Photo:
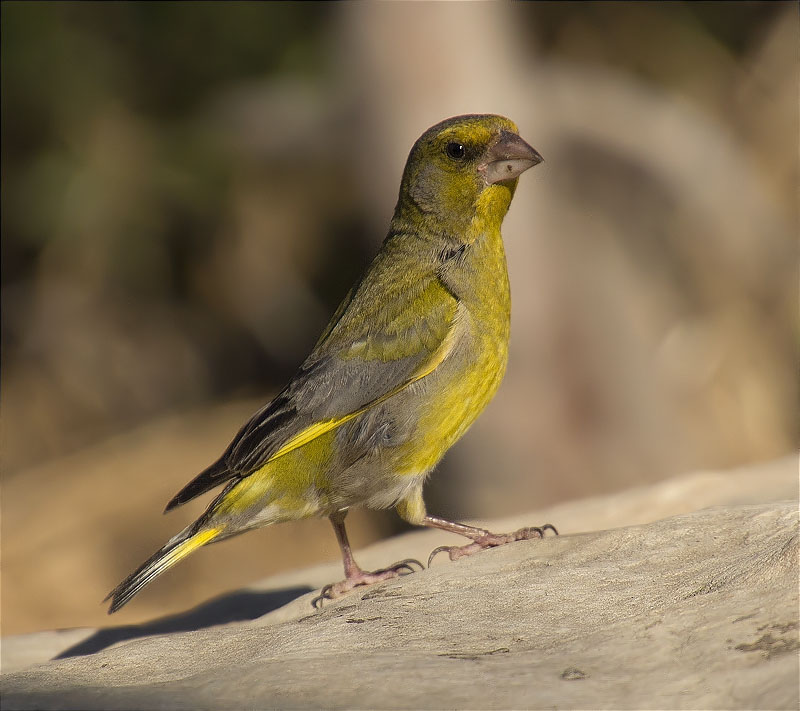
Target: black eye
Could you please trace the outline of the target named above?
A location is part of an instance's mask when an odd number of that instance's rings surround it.
[[[466,155],[466,151],[465,147],[461,144],[457,142],[450,142],[446,144],[445,150],[446,154],[452,159],[456,160],[460,160],[464,159]]]

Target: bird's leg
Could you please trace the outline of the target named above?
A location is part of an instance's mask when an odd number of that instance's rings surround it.
[[[511,542],[536,538],[543,538],[547,530],[551,530],[554,534],[558,535],[557,529],[549,523],[539,527],[528,527],[506,534],[496,534],[484,529],[450,521],[434,516],[426,515],[421,523],[425,526],[438,528],[470,538],[474,542],[464,546],[442,546],[435,549],[430,555],[428,561],[429,568],[434,557],[441,552],[447,552],[452,561],[487,548],[501,545]]]
[[[326,585],[311,603],[316,608],[321,608],[324,599],[334,599],[342,596],[356,587],[368,585],[415,572],[414,565],[418,565],[421,570],[424,566],[420,562],[413,559],[402,560],[386,568],[371,572],[362,570],[354,559],[345,528],[344,521],[347,513],[347,509],[336,512],[329,517],[333,526],[341,550],[346,580]]]

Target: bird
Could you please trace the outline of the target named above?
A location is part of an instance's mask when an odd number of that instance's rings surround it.
[[[356,588],[414,572],[418,561],[404,560],[377,571],[365,571],[356,563],[346,533],[345,518],[350,508],[395,509],[401,518],[412,525],[442,529],[471,539],[470,545],[438,547],[429,558],[445,550],[453,560],[493,546],[543,536],[549,525],[500,534],[427,514],[422,491],[426,479],[450,447],[464,434],[496,393],[506,370],[510,327],[510,289],[501,226],[523,172],[543,161],[542,156],[521,138],[515,122],[494,114],[472,114],[448,118],[425,131],[412,147],[402,175],[399,196],[386,237],[373,260],[343,300],[310,353],[286,386],[244,424],[220,458],[184,486],[168,503],[165,513],[215,488],[223,486],[199,518],[175,536],[109,593],[109,614],[118,610],[146,585],[197,549],[255,528],[311,517],[329,517],[341,550],[345,579],[325,586],[313,604],[339,597]]]

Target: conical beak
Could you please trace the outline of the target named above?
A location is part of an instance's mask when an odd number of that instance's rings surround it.
[[[534,149],[516,134],[503,130],[498,141],[493,144],[487,151],[484,162],[479,166],[478,170],[483,176],[488,185],[517,178],[523,172],[544,161],[542,156]]]

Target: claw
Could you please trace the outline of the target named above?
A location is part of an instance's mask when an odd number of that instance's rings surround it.
[[[415,559],[405,559],[379,572],[384,572],[390,570],[395,570],[399,572],[402,569],[407,570],[409,574],[416,572],[413,566],[415,565],[419,566],[420,571],[425,569],[425,566],[419,561]]]
[[[324,600],[328,599],[332,599],[331,594],[330,594],[333,588],[333,584],[326,584],[320,591],[319,595],[312,599],[311,603],[312,607],[316,610],[321,610],[323,605]]]
[[[553,525],[548,523],[549,524],[544,524],[541,528],[543,534],[547,529],[551,530],[557,537],[559,534],[557,530]]]
[[[448,556],[454,547],[452,546],[440,546],[433,550],[429,556],[427,563],[427,567],[430,568],[433,560],[436,555],[442,552],[448,552]]]

